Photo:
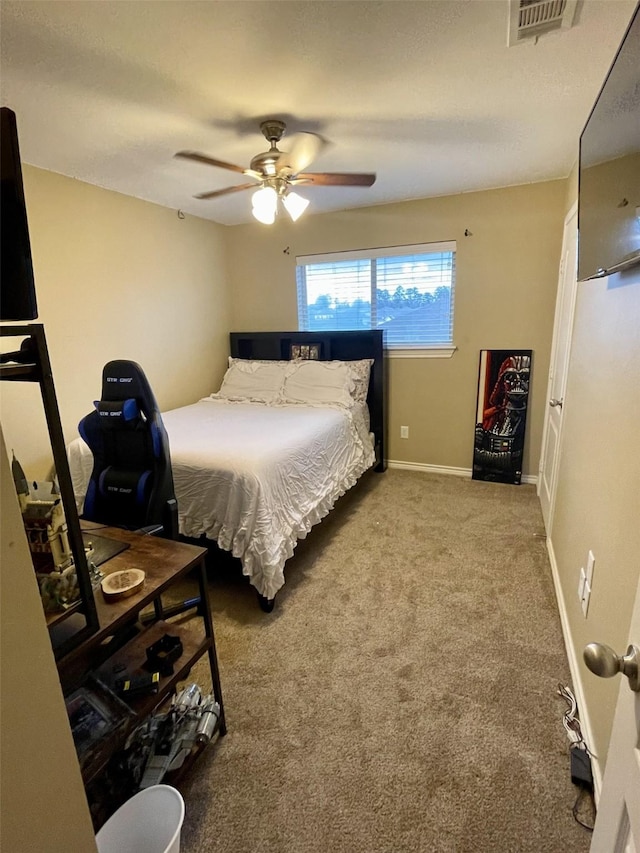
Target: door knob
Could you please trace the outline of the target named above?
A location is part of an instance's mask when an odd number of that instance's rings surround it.
[[[609,678],[620,672],[628,677],[630,689],[634,691],[640,691],[640,648],[630,644],[625,655],[617,655],[615,651],[607,645],[599,643],[590,643],[584,648],[583,655],[584,661],[590,671],[603,678]]]
[[[552,398],[549,402],[549,406],[562,408],[563,404],[563,400],[561,399]]]

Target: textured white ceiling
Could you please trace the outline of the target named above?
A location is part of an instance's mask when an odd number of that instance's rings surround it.
[[[250,192],[207,201],[193,200],[193,194],[246,182],[244,175],[172,157],[180,149],[197,150],[246,168],[252,156],[268,147],[257,126],[262,118],[284,118],[289,129],[279,148],[286,150],[288,136],[301,129],[320,133],[331,142],[309,171],[376,171],[378,179],[372,188],[313,187],[299,191],[312,201],[308,212],[322,212],[566,177],[577,157],[579,136],[636,6],[636,0],[581,0],[575,26],[511,48],[507,47],[508,0],[452,0],[324,2],[184,0],[105,0],[1,2],[0,94],[2,103],[16,111],[23,162],[228,225],[250,221]]]

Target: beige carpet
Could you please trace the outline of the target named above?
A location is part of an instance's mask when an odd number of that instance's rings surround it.
[[[588,850],[590,836],[571,816],[578,789],[571,784],[567,741],[561,719],[567,704],[556,694],[557,683],[570,683],[535,487],[486,484],[461,478],[392,470],[383,475],[369,474],[298,547],[286,570],[287,582],[271,615],[259,611],[254,591],[229,564],[210,571],[212,604],[229,734],[209,746],[180,786],[186,801],[181,853],[324,853],[401,853],[405,851],[559,853]],[[201,662],[191,676],[205,687],[207,668]]]

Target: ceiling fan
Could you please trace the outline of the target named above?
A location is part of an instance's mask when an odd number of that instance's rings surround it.
[[[276,146],[286,132],[286,124],[281,120],[270,119],[260,123],[261,131],[270,144],[269,150],[253,157],[248,169],[192,151],[178,151],[175,156],[233,171],[251,177],[255,182],[230,186],[226,188],[198,194],[195,198],[204,200],[257,187],[255,181],[259,182],[259,187],[252,197],[254,217],[265,224],[272,224],[276,215],[280,199],[294,222],[303,213],[309,201],[291,190],[293,186],[301,185],[322,186],[356,186],[369,187],[376,181],[376,175],[372,173],[310,173],[304,171],[325,147],[326,141],[316,133],[302,132],[297,135],[289,152],[280,151]]]

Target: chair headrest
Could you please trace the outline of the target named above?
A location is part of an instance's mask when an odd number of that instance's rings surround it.
[[[123,424],[134,425],[140,417],[140,410],[137,401],[131,397],[121,401],[94,401],[94,405],[100,417],[101,425],[106,428],[121,428]]]
[[[135,400],[142,411],[147,414],[159,411],[158,404],[143,370],[137,363],[127,360],[114,360],[107,363],[103,369],[102,380],[102,392],[101,399],[103,403]]]

